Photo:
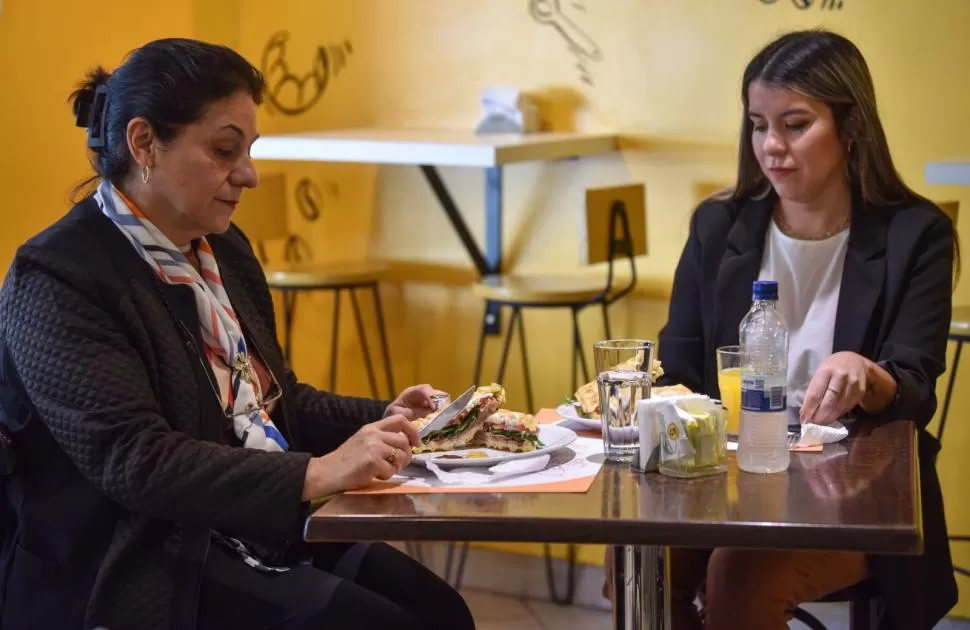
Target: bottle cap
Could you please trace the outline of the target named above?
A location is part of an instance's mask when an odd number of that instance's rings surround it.
[[[778,285],[776,281],[755,281],[753,284],[752,296],[754,300],[778,300]]]

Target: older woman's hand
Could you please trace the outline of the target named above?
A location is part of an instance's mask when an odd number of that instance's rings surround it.
[[[310,500],[336,493],[369,485],[375,480],[387,480],[411,461],[411,447],[421,445],[417,430],[404,415],[394,415],[365,425],[333,452],[310,460],[305,479],[303,500]]]
[[[431,396],[438,391],[427,384],[422,384],[409,387],[402,391],[399,395],[387,408],[384,415],[385,418],[395,415],[401,415],[409,420],[413,420],[423,417],[435,409]]]

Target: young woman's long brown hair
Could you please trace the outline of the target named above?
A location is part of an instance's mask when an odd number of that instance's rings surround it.
[[[868,66],[860,50],[847,38],[827,30],[807,30],[787,33],[770,43],[750,61],[744,72],[741,88],[743,111],[739,143],[737,179],[733,190],[726,191],[719,196],[740,201],[752,198],[761,198],[770,193],[771,185],[759,165],[751,143],[753,124],[748,115],[749,104],[748,90],[753,81],[758,81],[769,86],[791,90],[824,103],[831,109],[837,130],[847,146],[846,162],[850,187],[868,204],[879,207],[917,201],[932,202],[917,194],[905,184],[895,168],[883,127],[878,114],[874,86]],[[955,270],[959,274],[959,246],[954,232]]]

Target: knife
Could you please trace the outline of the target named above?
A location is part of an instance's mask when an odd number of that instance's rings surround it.
[[[419,436],[422,440],[429,434],[442,428],[448,424],[467,405],[474,395],[477,389],[476,385],[472,385],[455,400],[442,410],[439,414],[423,427],[419,431]]]

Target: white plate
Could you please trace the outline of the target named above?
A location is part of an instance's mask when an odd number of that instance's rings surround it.
[[[549,454],[566,446],[573,442],[577,437],[575,432],[565,427],[554,425],[539,425],[538,430],[539,439],[543,443],[543,447],[534,451],[514,453],[485,448],[473,448],[441,452],[424,453],[413,456],[412,462],[418,464],[430,460],[434,460],[435,464],[442,468],[449,467],[483,467],[492,466],[510,460],[527,458],[545,454]],[[465,459],[442,458],[443,455],[463,455],[472,451],[477,451],[487,453],[488,457]]]
[[[561,404],[556,410],[559,416],[563,418],[579,424],[586,428],[594,430],[601,430],[601,418],[587,418],[579,415],[575,406],[571,404]]]

